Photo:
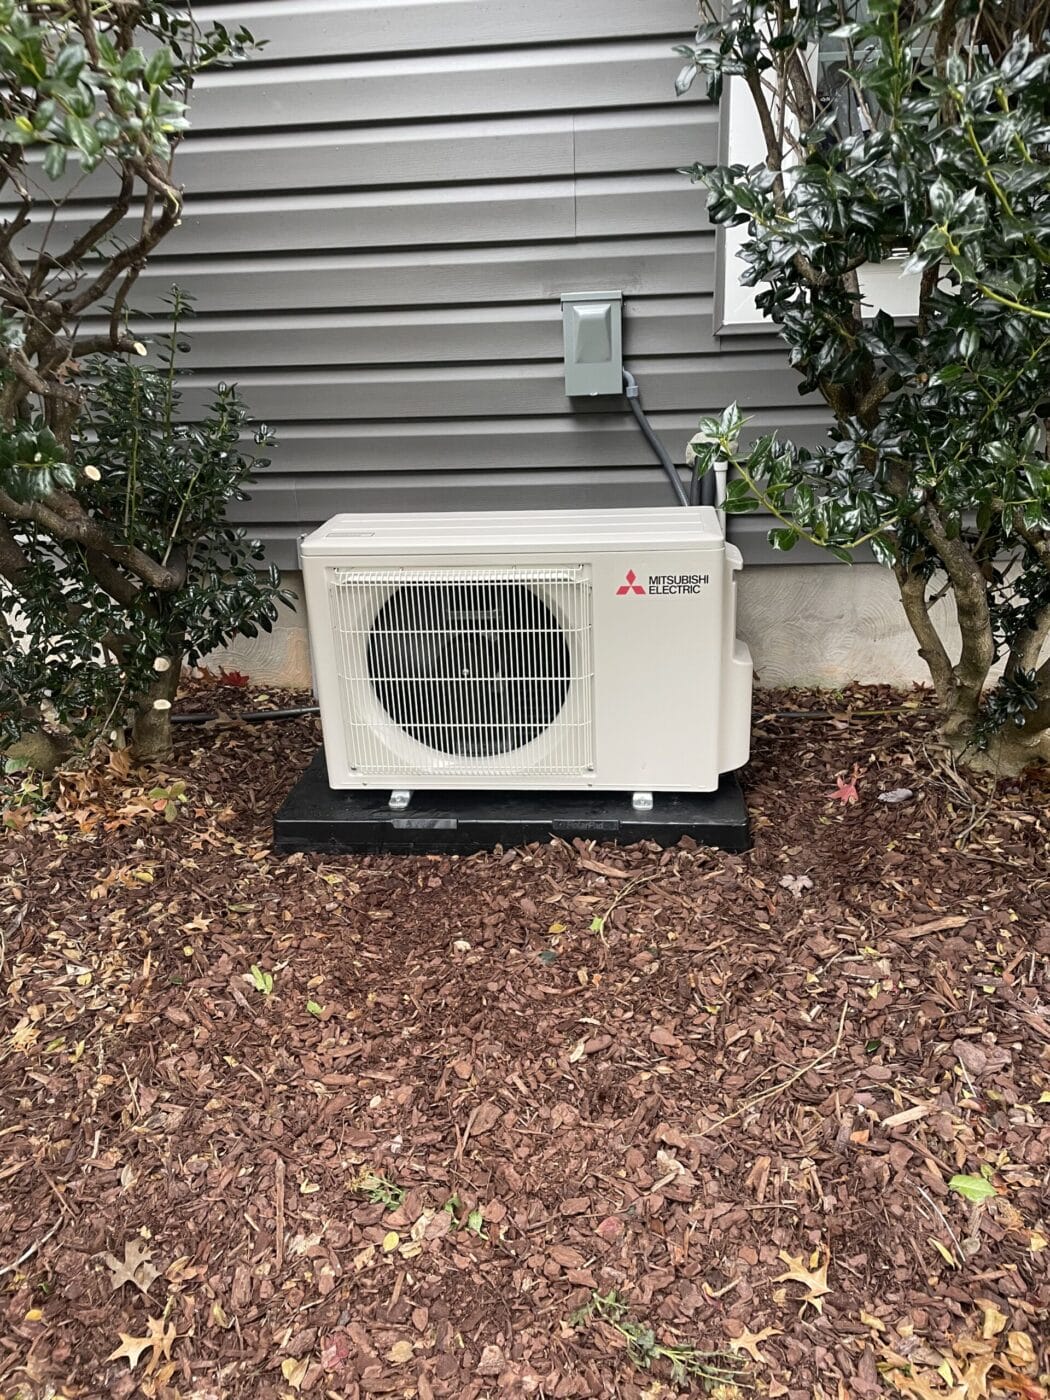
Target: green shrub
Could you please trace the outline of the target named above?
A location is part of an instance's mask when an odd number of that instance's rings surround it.
[[[165,713],[153,704],[170,698],[181,656],[192,658],[213,642],[271,621],[277,582],[249,577],[258,550],[222,525],[220,505],[239,493],[253,463],[239,445],[247,417],[234,391],[220,387],[207,420],[196,428],[176,422],[172,377],[128,365],[147,353],[131,326],[129,309],[136,280],[155,249],[180,222],[183,200],[172,169],[196,75],[241,59],[258,46],[247,30],[197,24],[190,6],[165,0],[100,0],[72,5],[0,0],[0,270],[0,742],[50,716],[67,722],[79,737],[121,721],[128,704],[135,712],[135,744],[144,758],[163,753],[169,741]],[[81,202],[72,221],[58,217],[86,176],[92,177],[90,205]]]
[[[181,669],[238,635],[253,636],[272,627],[280,603],[292,600],[280,587],[275,567],[263,571],[261,547],[226,522],[228,503],[242,499],[249,477],[269,464],[245,449],[245,438],[263,446],[271,440],[265,427],[254,428],[235,387],[219,385],[206,416],[199,423],[180,420],[175,351],[187,310],[184,297],[175,294],[176,322],[162,369],[110,359],[100,359],[68,471],[90,518],[118,548],[141,551],[171,573],[175,586],[160,589],[79,543],[57,538],[34,521],[22,526],[17,537],[23,561],[15,582],[0,577],[0,608],[11,617],[12,642],[0,674],[0,740],[11,741],[45,715],[83,745],[102,732],[130,727],[136,755],[146,760],[166,756],[170,747],[170,708]]]
[[[863,543],[896,575],[905,611],[941,704],[944,739],[970,762],[1005,774],[1050,756],[1050,476],[1044,418],[1050,410],[1050,8],[1045,0],[948,0],[918,7],[905,0],[817,0],[795,7],[759,0],[732,0],[715,12],[702,0],[705,19],[678,82],[682,90],[703,73],[715,97],[727,81],[746,89],[764,130],[765,162],[749,169],[739,165],[696,166],[690,173],[706,187],[711,220],[745,227],[744,279],[788,346],[803,392],[821,395],[830,410],[831,432],[816,449],[769,436],[749,441],[737,406],[702,425],[694,447],[704,470],[720,459],[734,470],[727,510],[767,509],[779,520],[770,541],[784,551],[805,540],[848,560]],[[898,319],[863,303],[859,278],[864,265],[899,257],[917,285],[916,315]],[[951,598],[962,649],[944,636],[931,604],[937,595]]]

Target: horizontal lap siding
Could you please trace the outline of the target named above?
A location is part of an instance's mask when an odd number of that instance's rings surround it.
[[[496,52],[433,54],[387,60],[345,60],[267,68],[258,63],[204,75],[194,89],[193,122],[198,131],[253,131],[258,123],[274,128],[345,125],[349,122],[383,123],[425,119],[619,107],[668,103],[676,64],[665,39],[632,43],[612,42]]]
[[[330,0],[326,5],[305,0],[248,0],[238,4],[199,4],[194,8],[200,17],[233,26],[244,24],[270,39],[269,58],[305,61],[318,55],[341,56],[400,53],[407,49],[427,50],[485,48],[494,49],[588,40],[605,35],[638,36],[685,33],[696,20],[696,7],[677,0],[529,0],[525,3],[483,0]]]
[[[204,199],[188,204],[175,244],[183,254],[199,258],[233,252],[252,255],[279,252],[305,254],[315,249],[407,247],[544,240],[692,231],[704,202],[679,175],[603,176],[599,177],[474,185]],[[85,230],[92,209],[66,208],[55,220],[56,233],[69,242]],[[387,291],[394,300],[398,289],[392,284]]]
[[[699,414],[738,399],[768,429],[790,420],[805,438],[819,429],[774,343],[765,338],[720,344],[712,328],[715,244],[701,195],[676,168],[718,154],[717,110],[697,95],[675,102],[673,44],[687,37],[696,19],[694,0],[327,0],[247,0],[195,7],[199,19],[245,24],[270,41],[260,62],[203,77],[193,97],[193,132],[179,154],[179,171],[188,191],[184,222],[138,283],[136,302],[150,312],[174,281],[196,295],[200,309],[183,385],[188,409],[200,411],[217,379],[239,381],[256,415],[277,427],[272,466],[234,514],[262,536],[279,564],[294,564],[296,536],[338,510],[662,503],[667,488],[621,401],[570,410],[563,389],[559,297],[564,290],[620,289],[625,295],[625,353],[642,383],[644,404],[679,462]],[[101,195],[96,175],[62,217],[62,234],[75,233]],[[747,554],[768,559],[757,520],[735,527]]]
[[[158,258],[152,261],[135,289],[140,304],[154,306],[175,280],[191,285],[209,312],[265,314],[271,309],[356,309],[388,306],[392,300],[407,309],[440,306],[461,309],[482,306],[494,310],[525,301],[552,301],[566,287],[614,287],[633,295],[710,294],[714,275],[714,237],[699,233],[687,237],[634,239],[617,242],[590,240],[496,247],[443,248],[318,254],[307,259],[292,253],[245,260],[228,255],[196,259]]]
[[[557,416],[564,408],[563,372],[559,363],[510,362],[498,365],[374,366],[364,369],[277,370],[247,371],[236,377],[250,403],[267,406],[267,417],[275,422],[341,419],[400,419],[485,418],[534,414]],[[693,405],[696,411],[714,411],[734,396],[740,373],[761,375],[764,401],[778,407],[792,405],[798,379],[775,353],[765,356],[746,356],[743,367],[726,355],[706,360],[682,356],[632,362],[639,381],[645,385],[645,404],[650,410],[670,411]],[[186,384],[186,399],[192,410],[197,411],[206,395],[202,380]],[[607,416],[608,409],[583,402],[577,411],[582,420],[591,415]]]

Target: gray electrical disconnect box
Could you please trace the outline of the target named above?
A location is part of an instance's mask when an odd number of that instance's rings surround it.
[[[623,390],[622,335],[622,292],[564,293],[561,298],[564,332],[565,384],[567,397],[622,394]]]

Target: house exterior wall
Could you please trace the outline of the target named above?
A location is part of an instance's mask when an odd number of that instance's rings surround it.
[[[236,512],[283,569],[295,568],[297,537],[340,510],[566,507],[663,503],[669,490],[622,400],[571,407],[563,392],[561,292],[623,290],[625,355],[656,429],[680,463],[699,416],[736,399],[761,429],[781,428],[802,439],[820,430],[820,407],[803,399],[775,338],[761,333],[719,338],[714,331],[715,239],[701,194],[676,167],[719,156],[719,113],[701,89],[676,100],[674,44],[688,38],[697,20],[693,0],[271,0],[195,4],[198,19],[246,25],[269,42],[260,60],[200,79],[192,106],[193,129],[178,158],[188,197],[184,222],[139,282],[139,304],[152,304],[176,281],[198,298],[186,402],[197,407],[217,379],[237,380],[254,411],[278,431],[272,465]],[[766,520],[734,519],[730,532],[749,566],[825,562],[798,549],[787,562],[765,544]],[[811,634],[797,676],[816,671],[829,639]],[[816,588],[847,597],[844,569],[816,570]],[[785,592],[769,586],[763,616],[775,620]]]
[[[676,100],[674,44],[688,38],[697,18],[693,0],[367,0],[247,0],[194,6],[199,19],[244,24],[269,42],[260,60],[201,78],[194,95],[191,133],[178,158],[187,196],[185,219],[139,284],[139,302],[152,301],[177,280],[198,298],[188,399],[197,405],[217,378],[237,379],[255,412],[278,428],[273,462],[240,512],[283,567],[294,567],[297,536],[339,510],[663,503],[668,488],[621,400],[573,409],[563,393],[561,292],[622,289],[625,351],[655,426],[680,462],[699,415],[736,398],[768,426],[817,422],[817,407],[799,404],[795,377],[769,338],[722,346],[713,333],[714,237],[700,192],[676,168],[718,154],[718,108],[698,93]],[[740,522],[747,559],[769,558],[759,522]]]

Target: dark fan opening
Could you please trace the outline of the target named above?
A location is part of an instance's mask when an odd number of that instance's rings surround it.
[[[398,725],[420,743],[449,755],[484,758],[518,749],[543,733],[559,714],[570,688],[570,653],[558,621],[543,599],[522,583],[415,583],[398,588],[380,609],[373,624],[368,645],[369,678],[379,702]]]

